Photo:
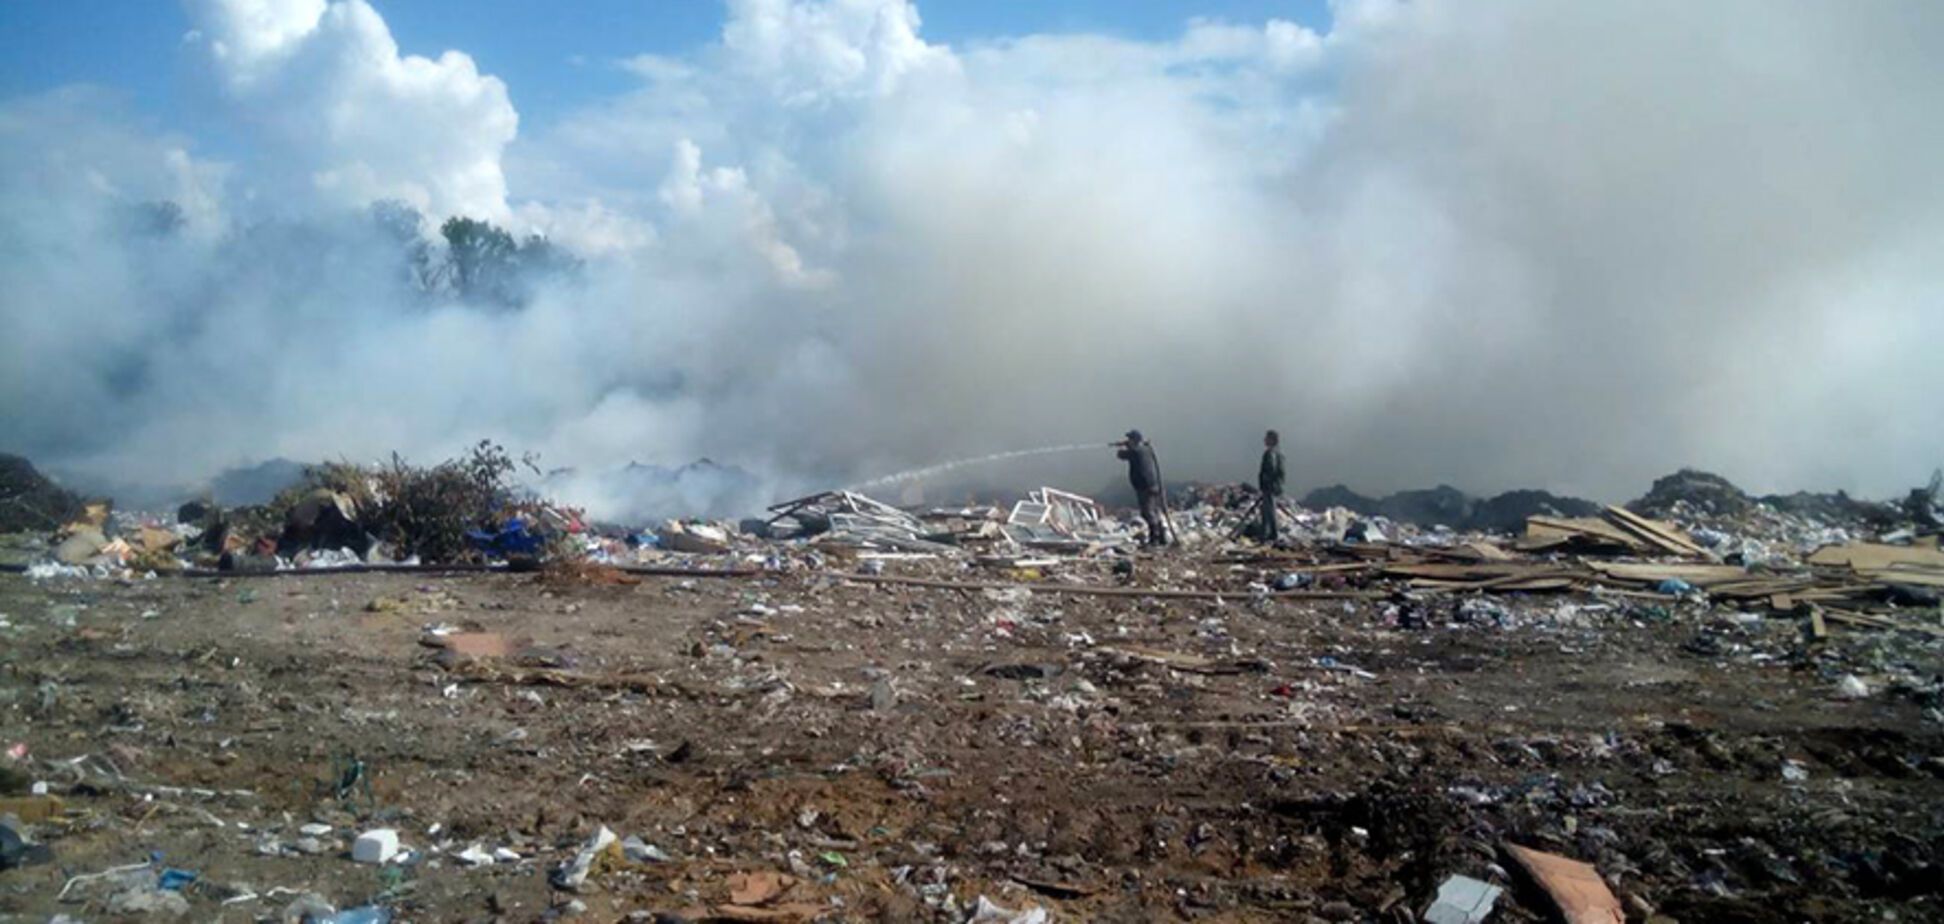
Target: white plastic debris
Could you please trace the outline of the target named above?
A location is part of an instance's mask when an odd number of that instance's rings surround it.
[[[1838,681],[1837,688],[1837,696],[1844,699],[1859,699],[1867,697],[1870,693],[1868,685],[1860,678],[1853,674],[1847,674]]]
[[[328,824],[314,822],[303,825],[299,829],[300,834],[310,837],[321,837],[330,834],[334,827]]]
[[[583,846],[572,860],[555,869],[551,877],[553,885],[564,890],[578,890],[584,883],[594,863],[601,853],[617,842],[618,838],[609,828],[603,826]]]
[[[482,845],[475,843],[463,851],[455,855],[458,860],[467,865],[472,867],[491,865],[496,861],[494,855],[484,850]]]
[[[1045,909],[1038,906],[1017,912],[999,905],[982,895],[977,898],[971,917],[967,919],[967,924],[1048,924],[1050,919]]]
[[[361,834],[354,843],[352,851],[353,858],[356,862],[370,864],[382,864],[390,861],[399,851],[399,839],[397,831],[393,829],[375,829]]]
[[[333,550],[320,550],[311,554],[302,567],[309,569],[330,569],[358,565],[364,562],[349,548]]]
[[[44,580],[64,578],[86,579],[95,576],[87,567],[65,565],[54,562],[38,562],[28,566],[24,574],[31,580]]]
[[[1807,767],[1799,762],[1792,759],[1784,761],[1780,772],[1785,782],[1798,783],[1808,780],[1809,774]]]
[[[1427,924],[1478,924],[1488,917],[1502,891],[1499,887],[1466,876],[1452,876],[1442,883],[1434,903],[1426,910],[1423,919]]]
[[[658,846],[647,843],[637,836],[630,835],[622,844],[623,854],[629,861],[637,863],[664,863],[670,861],[670,857]]]

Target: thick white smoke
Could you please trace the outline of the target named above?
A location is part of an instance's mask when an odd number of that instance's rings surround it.
[[[185,54],[208,72],[209,102],[234,115],[246,152],[223,164],[120,109],[111,91],[79,88],[0,102],[1,405],[11,447],[54,466],[132,481],[184,481],[264,457],[439,457],[485,436],[581,469],[711,458],[755,469],[779,489],[836,483],[961,456],[1147,431],[1171,477],[1248,478],[1260,430],[1281,429],[1296,485],[1345,481],[1370,491],[1447,481],[1479,492],[1534,485],[1617,499],[1683,463],[1718,469],[1753,488],[1838,487],[1884,495],[1918,480],[1944,457],[1937,346],[1944,331],[1944,190],[1931,163],[1944,140],[1944,11],[1922,3],[1343,3],[1327,29],[1196,20],[1162,43],[1083,34],[1031,35],[955,49],[924,39],[917,8],[898,0],[734,0],[719,41],[688,54],[616,62],[641,78],[637,90],[589,105],[538,136],[522,137],[505,87],[461,53],[402,57],[378,12],[361,0],[195,0]],[[548,236],[586,259],[576,279],[545,284],[517,311],[408,291],[399,248],[365,211],[376,198],[409,201],[433,225],[457,213]],[[147,233],[148,202],[182,210],[175,233]]]

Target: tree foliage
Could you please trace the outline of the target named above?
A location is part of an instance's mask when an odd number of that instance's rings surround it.
[[[516,461],[503,447],[484,439],[462,456],[428,467],[413,465],[395,453],[387,463],[367,468],[344,461],[309,467],[303,482],[283,492],[270,507],[286,511],[319,487],[344,496],[356,510],[358,525],[371,535],[394,546],[400,555],[416,555],[429,562],[463,561],[473,556],[466,537],[467,530],[496,528],[518,492],[512,475],[521,463],[534,468],[533,456]]]
[[[529,301],[537,284],[578,271],[580,262],[539,234],[530,235],[522,241],[491,223],[457,215],[444,223],[440,231],[447,244],[449,279],[456,294],[467,301],[508,308],[519,308]]]

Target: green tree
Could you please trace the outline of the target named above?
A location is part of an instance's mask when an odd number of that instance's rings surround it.
[[[456,215],[444,223],[440,231],[448,245],[450,273],[455,291],[464,299],[496,303],[510,307],[519,304],[516,288],[518,246],[510,233],[487,222]]]

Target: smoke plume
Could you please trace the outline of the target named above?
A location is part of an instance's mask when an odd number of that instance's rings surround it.
[[[713,458],[759,474],[774,492],[845,483],[942,460],[1147,432],[1171,478],[1248,479],[1261,430],[1280,429],[1294,487],[1343,481],[1370,492],[1446,481],[1482,493],[1525,485],[1620,499],[1680,464],[1714,468],[1756,490],[1825,487],[1888,495],[1944,461],[1937,397],[1944,385],[1944,190],[1934,164],[1944,133],[1944,8],[1931,3],[1337,3],[1328,27],[1196,20],[1159,42],[1089,34],[1026,35],[956,47],[925,39],[918,8],[901,0],[731,0],[719,40],[685,54],[618,61],[639,83],[525,135],[505,86],[460,51],[406,56],[366,0],[194,0],[182,53],[241,140],[228,158],[130,111],[112,87],[77,86],[0,102],[0,404],[9,446],[57,469],[123,482],[180,483],[267,458],[443,457],[485,436],[580,471]],[[482,299],[439,229],[453,215],[505,228],[520,285]],[[568,254],[533,272],[519,258]]]

